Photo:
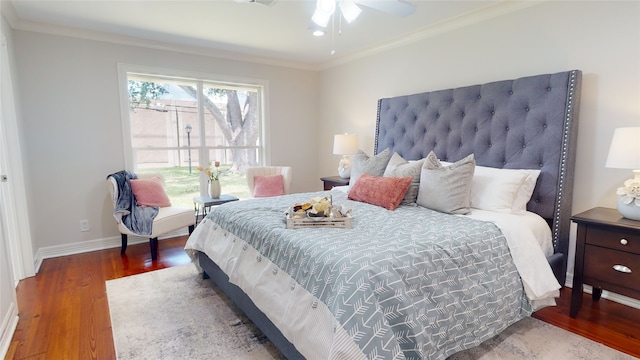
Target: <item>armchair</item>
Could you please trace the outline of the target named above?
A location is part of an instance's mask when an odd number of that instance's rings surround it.
[[[251,197],[258,197],[254,195],[265,196],[270,196],[270,194],[255,194],[256,184],[256,176],[261,176],[282,175],[282,190],[281,194],[290,194],[290,190],[292,179],[292,167],[288,166],[263,166],[261,167],[251,167],[246,170],[246,175],[247,183]]]
[[[151,257],[153,261],[157,259],[158,236],[177,230],[187,226],[190,235],[194,229],[195,225],[194,210],[175,206],[166,206],[158,207],[158,213],[153,219],[151,226],[151,234],[144,234],[136,233],[123,224],[121,212],[115,212],[120,196],[118,183],[115,177],[113,177],[118,173],[107,176],[107,181],[114,208],[114,215],[121,237],[121,254],[125,254],[128,241],[128,235],[142,236],[149,238]],[[138,176],[138,179],[147,179],[158,176],[164,188],[164,180],[162,176],[158,174],[146,174]],[[128,195],[133,197],[133,194]]]

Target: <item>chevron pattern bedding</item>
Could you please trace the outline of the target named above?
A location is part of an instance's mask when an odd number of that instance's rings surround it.
[[[328,356],[300,351],[306,358],[443,359],[454,353],[477,345],[532,312],[503,234],[494,224],[461,216],[447,215],[421,207],[401,206],[393,212],[373,205],[347,200],[345,193],[333,190],[333,203],[353,208],[353,229],[320,228],[291,230],[285,228],[283,212],[292,203],[328,193],[307,193],[229,203],[214,209],[192,235],[186,246],[187,252],[202,251],[212,259],[248,294],[256,296],[256,289],[268,288],[271,277],[275,280],[280,270],[288,274],[290,294],[296,294],[301,287],[313,300],[310,305],[302,304],[299,310],[311,316],[320,302],[333,318],[335,327],[341,327],[356,346],[339,349],[344,341],[325,339]],[[253,267],[257,280],[237,279],[242,266]],[[263,290],[266,297],[282,294],[282,287],[273,290]],[[304,321],[282,314],[283,324]]]

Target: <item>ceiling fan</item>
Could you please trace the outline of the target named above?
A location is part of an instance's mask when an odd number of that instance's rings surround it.
[[[391,14],[396,16],[405,17],[411,14],[415,11],[415,5],[399,0],[317,0],[316,8],[311,18],[314,23],[321,27],[326,28],[331,17],[339,7],[340,12],[346,21],[350,23],[358,17],[362,10],[358,5],[363,6]]]

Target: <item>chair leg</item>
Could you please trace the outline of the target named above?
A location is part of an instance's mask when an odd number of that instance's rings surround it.
[[[127,248],[127,244],[128,240],[127,234],[121,234],[121,254],[125,254]]]
[[[188,227],[188,231],[189,235],[191,235],[195,227],[195,225],[191,225]]]
[[[157,237],[155,238],[151,238],[150,241],[150,248],[152,261],[154,261],[157,259],[158,245],[158,239]]]

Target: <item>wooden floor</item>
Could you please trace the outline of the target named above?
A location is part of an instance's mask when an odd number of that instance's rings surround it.
[[[189,263],[189,259],[183,250],[186,236],[160,241],[157,261],[151,262],[148,244],[130,245],[125,256],[120,255],[118,248],[44,260],[37,276],[21,281],[17,288],[19,308],[19,322],[8,352],[6,359],[115,359],[109,311],[106,294],[105,281],[126,276]],[[576,319],[571,319],[568,315],[571,289],[563,289],[557,307],[545,308],[536,313],[535,317],[567,330],[581,335],[640,358],[640,311],[604,299],[593,305],[589,296],[585,296],[582,309]]]

